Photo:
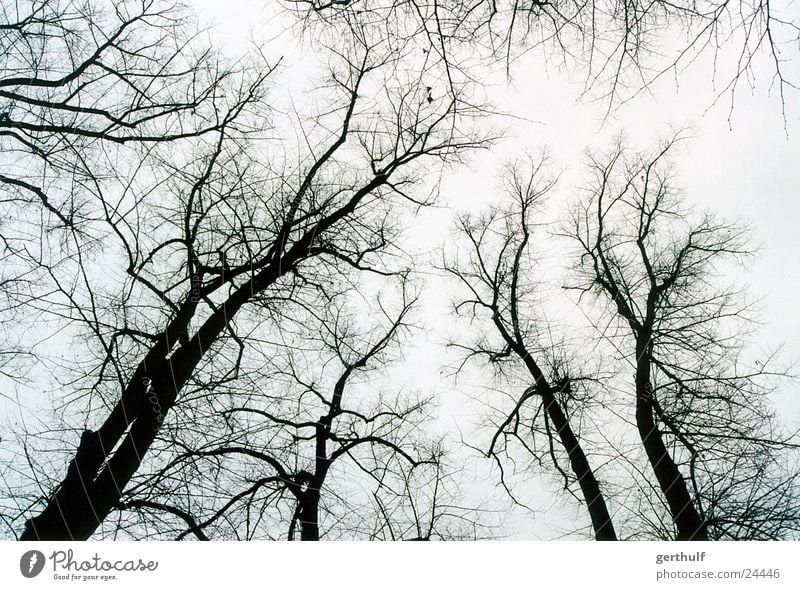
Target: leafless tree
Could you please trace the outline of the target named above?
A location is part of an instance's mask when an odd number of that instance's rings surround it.
[[[74,227],[83,216],[77,194],[70,190],[70,182],[91,184],[92,175],[99,177],[108,170],[98,166],[105,148],[171,142],[218,132],[232,115],[223,94],[227,92],[235,110],[238,98],[225,83],[236,77],[236,68],[226,68],[209,49],[198,43],[186,13],[158,0],[118,1],[112,9],[102,9],[92,3],[74,0],[25,0],[0,4],[0,138],[3,154],[0,176],[5,204],[22,205],[33,201],[60,226]],[[122,152],[125,157],[136,158],[131,150]]]
[[[797,448],[796,438],[780,430],[770,404],[770,395],[787,371],[780,368],[774,355],[748,360],[745,347],[756,320],[754,303],[747,298],[746,292],[726,279],[726,272],[753,254],[751,238],[745,225],[723,221],[713,213],[695,213],[686,203],[676,183],[670,155],[686,138],[679,132],[652,152],[634,153],[620,142],[606,155],[589,154],[591,179],[566,231],[579,245],[578,268],[582,277],[580,290],[606,306],[602,335],[618,352],[619,360],[633,370],[635,421],[641,442],[671,517],[667,536],[683,540],[731,538],[786,538],[797,534],[797,466],[792,464],[792,449]]]
[[[51,407],[10,428],[19,444],[2,446],[0,517],[9,535],[28,540],[107,538],[352,538],[393,539],[476,538],[492,534],[476,507],[462,506],[457,487],[462,474],[445,442],[426,431],[434,394],[409,394],[387,379],[386,368],[401,354],[414,298],[406,291],[410,255],[400,247],[404,223],[437,196],[436,173],[491,140],[479,127],[482,57],[508,63],[540,44],[559,66],[581,65],[589,88],[613,105],[708,52],[725,57],[720,92],[734,94],[763,52],[771,62],[780,100],[795,87],[785,46],[799,34],[795,17],[764,2],[503,1],[288,0],[312,32],[313,78],[281,96],[288,63],[270,55],[269,43],[234,64],[205,46],[186,9],[164,1],[0,0],[0,383],[25,389],[28,372],[37,374],[35,403]],[[676,187],[669,155],[682,140],[679,134],[652,153],[632,154],[619,143],[607,155],[590,155],[591,178],[565,232],[577,244],[580,302],[593,297],[605,326],[590,342],[617,352],[592,359],[605,370],[576,369],[573,337],[537,307],[545,271],[532,252],[542,205],[554,186],[544,159],[508,171],[504,199],[485,216],[460,219],[460,240],[468,247],[443,265],[469,293],[456,305],[476,336],[456,343],[467,358],[493,369],[509,400],[486,447],[513,499],[505,469],[520,456],[541,466],[548,461],[589,513],[595,539],[618,538],[611,514],[634,514],[633,536],[687,539],[774,539],[800,536],[800,481],[796,434],[783,431],[769,398],[789,373],[772,353],[751,359],[745,343],[757,316],[744,291],[723,281],[725,270],[752,254],[746,229],[691,210]],[[636,452],[629,455],[587,426],[607,399],[635,412]],[[608,462],[628,471],[632,501],[612,486]],[[686,35],[671,55],[655,55],[664,29]],[[356,304],[371,280],[382,294]],[[3,389],[0,402],[19,403]]]
[[[595,539],[613,541],[617,538],[607,504],[577,431],[573,428],[568,411],[582,395],[582,377],[572,372],[556,344],[548,336],[547,322],[538,315],[531,300],[536,290],[541,287],[540,273],[530,251],[536,220],[546,196],[555,184],[555,179],[547,175],[547,159],[543,158],[510,167],[505,179],[505,198],[511,201],[509,206],[495,205],[486,216],[478,219],[466,217],[459,220],[459,233],[468,243],[468,252],[444,264],[445,269],[467,289],[469,296],[455,305],[455,311],[471,319],[472,330],[480,335],[472,342],[454,343],[466,356],[499,367],[505,364],[524,367],[524,372],[507,380],[509,387],[515,388],[524,383],[524,391],[514,400],[513,407],[497,426],[486,454],[497,459],[502,471],[502,456],[510,457],[512,442],[517,442],[540,463],[545,452],[549,455],[556,469],[564,476],[566,489],[576,482],[580,488],[582,501],[590,514]],[[572,474],[568,474],[561,466],[561,454],[566,455]],[[486,334],[488,324],[492,326],[490,334]]]
[[[296,131],[296,146],[269,133],[279,127],[264,91],[274,69],[263,65],[227,94],[213,97],[212,106],[219,109],[215,127],[178,149],[160,143],[150,147],[146,163],[103,184],[94,172],[87,181],[94,199],[83,204],[87,227],[83,230],[105,249],[100,257],[81,242],[54,263],[43,254],[24,250],[27,263],[43,269],[53,290],[37,299],[34,308],[71,326],[85,339],[87,355],[70,366],[69,392],[61,398],[70,408],[79,402],[85,426],[64,478],[45,495],[37,496],[23,514],[41,508],[41,512],[27,521],[21,539],[86,539],[120,502],[123,493],[162,429],[175,427],[173,409],[186,393],[201,387],[205,395],[239,377],[247,336],[260,325],[280,322],[287,302],[303,298],[302,292],[333,286],[340,268],[380,272],[382,256],[391,252],[395,208],[410,204],[415,209],[429,201],[411,192],[420,181],[423,163],[455,161],[463,151],[482,146],[484,141],[470,133],[463,109],[456,115],[452,101],[428,101],[419,72],[398,70],[398,49],[356,27],[353,34],[328,48],[331,69],[321,88],[329,99],[318,101],[307,117],[289,115],[281,124]],[[148,71],[157,78],[162,64],[151,59]],[[58,459],[42,470],[58,469]]]
[[[398,291],[397,313],[390,311],[386,293],[375,302],[377,326],[368,327],[369,311],[343,301],[357,298],[338,295],[339,301],[293,302],[297,317],[304,317],[303,325],[291,324],[280,333],[280,342],[272,346],[252,335],[241,335],[249,350],[240,364],[241,377],[205,396],[209,402],[198,407],[199,390],[190,401],[177,404],[173,411],[188,427],[161,434],[160,448],[180,450],[176,453],[164,453],[168,464],[138,474],[117,507],[147,513],[123,524],[121,529],[152,538],[175,528],[161,523],[165,512],[177,517],[186,530],[176,532],[177,539],[192,534],[200,538],[241,538],[278,537],[307,540],[326,538],[398,538],[451,534],[452,529],[439,530],[440,523],[456,518],[455,505],[447,505],[451,512],[442,515],[443,498],[453,490],[445,490],[443,452],[439,444],[427,443],[423,424],[430,412],[431,399],[386,392],[394,385],[376,377],[374,373],[390,371],[405,333],[411,328],[408,317],[415,300],[403,286]],[[421,504],[432,504],[430,519],[423,526]],[[422,473],[436,476],[429,480]]]

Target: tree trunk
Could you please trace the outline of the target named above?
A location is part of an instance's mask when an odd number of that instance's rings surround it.
[[[305,494],[299,514],[299,518],[301,527],[301,541],[319,541],[319,505],[320,495],[318,490],[314,490],[308,489]]]
[[[602,492],[580,443],[571,426],[567,417],[555,396],[553,388],[534,359],[522,345],[508,337],[506,339],[521,358],[536,384],[536,391],[541,395],[544,408],[553,424],[563,447],[567,451],[572,470],[578,482],[589,512],[596,540],[609,541],[617,541],[617,536]]]
[[[161,335],[135,371],[121,397],[101,427],[96,432],[86,431],[63,480],[41,513],[27,521],[20,540],[87,540],[119,501],[124,489],[139,467],[144,456],[154,440],[166,415],[202,357],[226,328],[230,320],[247,301],[273,283],[291,265],[279,261],[262,270],[252,281],[241,286],[203,323],[194,336],[169,355],[173,345],[191,317],[195,304],[187,300],[178,315]]]
[[[121,495],[155,438],[161,423],[199,362],[241,307],[295,267],[297,263],[307,257],[315,240],[353,212],[364,197],[387,182],[391,172],[380,172],[354,193],[348,201],[315,224],[282,255],[278,253],[249,280],[240,286],[208,318],[189,341],[182,344],[170,354],[185,333],[198,303],[191,295],[182,304],[178,313],[136,369],[120,399],[98,431],[85,433],[86,443],[79,446],[64,479],[50,499],[41,514],[28,520],[19,540],[86,540],[119,502]]]
[[[605,501],[587,458],[561,407],[550,388],[542,397],[544,406],[559,436],[563,446],[568,454],[572,469],[578,481],[588,509],[595,534],[596,541],[616,541],[617,537]]]
[[[652,387],[650,383],[650,366],[646,343],[649,339],[640,338],[637,345],[636,398],[636,420],[639,433],[647,455],[661,489],[667,501],[673,521],[677,529],[677,540],[708,540],[707,525],[694,505],[685,481],[678,467],[666,448],[662,435],[655,422],[652,393]]]

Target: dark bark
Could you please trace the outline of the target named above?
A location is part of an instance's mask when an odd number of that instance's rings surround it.
[[[569,458],[571,468],[580,486],[591,520],[596,540],[617,540],[612,520],[599,485],[581,445],[571,426],[567,416],[555,395],[556,390],[549,381],[539,364],[526,347],[519,315],[519,282],[522,257],[530,237],[527,221],[528,209],[532,203],[523,200],[522,211],[522,239],[516,249],[512,269],[510,307],[511,333],[496,314],[493,321],[506,343],[522,360],[535,383],[535,391],[542,396],[542,402],[549,418],[555,427],[561,443]],[[568,379],[563,386],[569,387]]]
[[[299,518],[301,529],[301,541],[319,541],[320,536],[319,529],[319,506],[320,494],[319,490],[308,489],[304,494],[300,505]]]
[[[144,456],[155,439],[164,417],[175,403],[178,393],[185,384],[204,353],[225,328],[227,322],[245,301],[237,302],[233,297],[211,316],[196,335],[170,357],[163,356],[154,363],[150,362],[162,347],[156,343],[136,370],[120,400],[98,431],[85,434],[65,477],[41,514],[28,520],[20,540],[86,540],[120,501],[123,490],[140,465]],[[93,441],[91,445],[84,445],[84,439]],[[167,329],[162,335],[162,340],[166,340]]]
[[[708,540],[707,524],[700,515],[693,502],[684,478],[675,462],[669,453],[654,418],[654,404],[652,387],[650,381],[650,364],[648,352],[648,340],[640,337],[637,341],[637,356],[638,360],[636,374],[636,420],[639,433],[649,461],[652,467],[660,488],[668,504],[677,532],[677,540]]]
[[[548,390],[543,396],[543,404],[558,434],[564,448],[568,454],[572,470],[578,481],[589,512],[596,540],[601,541],[613,541],[617,540],[613,523],[598,482],[579,441],[552,390]]]
[[[323,486],[333,463],[356,444],[368,441],[372,444],[384,444],[390,446],[413,464],[416,464],[409,456],[387,441],[375,436],[361,436],[347,442],[337,438],[334,427],[334,422],[343,412],[343,403],[348,382],[355,372],[366,367],[368,362],[383,350],[390,342],[403,324],[403,319],[412,304],[407,302],[403,310],[387,332],[354,362],[350,363],[341,358],[345,365],[345,369],[335,383],[328,411],[315,422],[313,472],[302,471],[294,477],[292,492],[297,499],[297,506],[289,530],[289,540],[293,540],[296,524],[301,526],[301,541],[320,541],[319,510]],[[328,445],[329,440],[339,447],[329,450]],[[337,346],[341,345],[343,341],[337,341]]]
[[[578,482],[589,512],[596,540],[615,541],[617,538],[613,523],[600,487],[581,445],[570,424],[569,420],[554,393],[554,389],[546,379],[542,371],[527,351],[521,349],[519,352],[529,371],[537,381],[536,390],[542,397],[542,401],[545,409],[556,430],[562,444],[568,455],[572,470]]]
[[[308,255],[315,240],[339,221],[353,212],[362,198],[386,182],[389,174],[378,174],[367,184],[356,192],[346,204],[323,219],[299,239],[281,256],[281,250],[248,281],[235,290],[203,324],[192,338],[181,343],[174,353],[169,354],[185,333],[197,305],[197,297],[187,297],[176,317],[164,331],[136,369],[120,399],[98,431],[85,433],[63,480],[41,513],[27,521],[20,540],[87,540],[120,500],[124,489],[141,464],[142,459],[155,439],[162,422],[201,359],[226,329],[230,321],[241,307],[291,270]]]
[[[542,402],[549,418],[555,427],[561,443],[568,455],[573,473],[577,480],[589,512],[596,540],[613,541],[617,540],[616,532],[601,489],[579,440],[572,428],[567,416],[555,395],[556,390],[550,384],[539,366],[524,346],[510,335],[501,322],[496,319],[495,324],[503,337],[510,347],[522,360],[535,382],[534,392],[542,396]]]
[[[569,393],[570,383],[568,378],[555,386],[550,380],[558,380],[554,367],[542,369],[541,361],[533,355],[525,339],[529,337],[520,309],[520,282],[525,275],[523,259],[531,237],[530,218],[535,212],[537,203],[554,185],[554,181],[546,179],[539,183],[538,177],[547,162],[544,157],[537,163],[532,163],[531,171],[522,171],[514,168],[508,178],[512,195],[517,202],[512,210],[499,209],[486,221],[462,220],[461,228],[471,243],[475,256],[473,267],[467,273],[455,265],[445,267],[468,287],[474,297],[456,306],[457,311],[463,305],[471,305],[473,315],[477,306],[491,311],[492,321],[504,344],[503,350],[487,350],[483,343],[477,348],[471,350],[472,354],[488,354],[491,363],[513,355],[523,363],[533,382],[517,401],[516,406],[496,432],[487,454],[496,456],[495,445],[500,437],[512,423],[512,435],[518,438],[517,430],[521,421],[520,412],[525,403],[533,397],[539,396],[545,413],[544,419],[552,460],[569,485],[570,477],[559,465],[553,447],[559,443],[567,454],[572,472],[580,487],[590,518],[596,540],[617,540],[615,529],[603,494],[584,450],[556,393],[560,391]],[[518,225],[506,225],[499,230],[501,236],[497,261],[486,256],[493,248],[491,241],[483,241],[487,235],[499,229],[491,226],[496,219],[506,220],[517,216]],[[551,422],[556,431],[558,441],[550,430]],[[479,292],[486,287],[489,296],[484,296]]]
[[[330,412],[317,423],[315,435],[315,464],[314,472],[309,478],[307,488],[301,492],[298,498],[299,502],[298,516],[301,527],[301,541],[319,541],[320,537],[319,526],[319,505],[321,494],[321,490],[331,463],[327,451],[327,441],[330,436],[331,426],[334,417],[340,413],[339,407],[341,400],[341,391],[337,391],[334,396]],[[342,389],[344,385],[344,381],[340,379]]]

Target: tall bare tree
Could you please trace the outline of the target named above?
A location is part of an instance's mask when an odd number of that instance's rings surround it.
[[[330,99],[319,102],[309,117],[284,121],[297,129],[298,146],[270,137],[273,114],[263,92],[271,69],[256,71],[232,93],[212,98],[215,106],[224,108],[217,127],[182,149],[152,147],[147,164],[108,187],[92,176],[91,218],[96,240],[102,236],[105,253],[93,259],[81,245],[56,265],[38,259],[56,290],[38,302],[87,335],[90,355],[79,367],[69,399],[83,399],[86,426],[64,476],[48,497],[37,498],[42,511],[27,521],[21,539],[86,539],[115,507],[186,388],[212,387],[236,378],[244,344],[237,331],[280,316],[283,304],[329,280],[341,263],[359,270],[381,261],[381,253],[391,248],[392,209],[409,202],[415,209],[427,201],[412,194],[423,160],[452,161],[463,151],[481,146],[482,140],[461,132],[463,110],[456,116],[452,101],[427,101],[420,72],[396,70],[398,48],[357,28],[353,35],[328,49],[332,68],[322,88]],[[152,76],[158,76],[160,63],[150,62]]]
[[[481,219],[463,218],[459,221],[459,233],[468,243],[468,253],[445,264],[445,269],[467,288],[470,296],[454,305],[457,312],[468,316],[479,335],[474,343],[460,342],[455,345],[469,357],[483,360],[496,367],[508,362],[521,364],[528,375],[509,380],[509,386],[515,387],[519,381],[526,384],[510,411],[496,428],[487,452],[500,462],[502,453],[509,454],[510,441],[519,441],[523,449],[540,458],[537,441],[542,437],[555,467],[565,478],[567,490],[576,481],[581,491],[581,498],[589,513],[595,538],[599,540],[616,540],[616,534],[606,501],[577,432],[572,426],[567,407],[579,397],[580,376],[573,374],[554,342],[548,339],[547,321],[538,316],[530,297],[542,283],[537,281],[537,265],[532,259],[530,249],[537,215],[547,194],[554,187],[555,179],[548,176],[546,157],[538,160],[512,166],[505,177],[505,195],[511,206],[496,205]],[[569,476],[561,466],[555,448],[560,446],[566,456],[573,476]],[[483,325],[492,324],[494,337],[487,337]]]
[[[45,225],[56,249],[72,249],[77,246],[97,250],[98,242],[85,232],[92,216],[87,208],[88,194],[96,194],[94,183],[104,184],[116,168],[134,169],[149,146],[161,143],[177,144],[218,131],[237,106],[235,87],[239,73],[236,67],[224,65],[197,37],[197,30],[186,11],[152,0],[125,1],[103,8],[92,2],[72,0],[23,0],[0,2],[0,251],[3,263],[0,273],[0,306],[19,322],[21,305],[29,303],[42,289],[43,268],[38,261],[48,255],[33,246],[30,239]],[[20,379],[32,353],[9,332],[0,362],[10,379]]]
[[[310,80],[296,81],[283,60],[266,48],[232,64],[205,45],[184,8],[159,0],[123,0],[112,5],[91,0],[0,0],[0,382],[22,384],[27,370],[37,371],[56,417],[15,428],[21,440],[13,466],[0,470],[5,493],[0,514],[9,534],[25,539],[144,538],[475,538],[490,530],[457,500],[458,467],[422,427],[432,402],[381,385],[382,368],[407,324],[410,302],[401,295],[394,314],[386,311],[390,281],[405,276],[407,255],[398,245],[405,220],[436,199],[436,172],[489,141],[477,128],[482,57],[512,61],[535,45],[556,49],[557,63],[583,66],[588,88],[613,104],[708,51],[722,53],[721,92],[734,93],[762,53],[769,59],[781,100],[795,88],[784,45],[798,35],[796,18],[767,2],[594,2],[288,0],[314,34]],[[589,157],[593,177],[565,232],[579,244],[579,290],[596,296],[609,323],[600,340],[632,367],[634,399],[617,400],[633,411],[642,458],[599,449],[584,419],[595,414],[594,392],[610,397],[632,388],[624,374],[579,374],[568,346],[544,332],[555,327],[532,304],[541,281],[531,251],[539,207],[553,187],[542,160],[508,173],[505,206],[497,205],[485,217],[461,219],[460,233],[469,251],[444,265],[471,294],[457,306],[479,336],[458,346],[495,369],[512,401],[495,428],[487,450],[503,471],[519,449],[541,465],[549,458],[571,494],[587,507],[595,539],[617,539],[608,499],[650,536],[684,539],[768,539],[800,535],[800,479],[796,435],[782,430],[769,398],[787,372],[771,357],[746,360],[744,339],[756,316],[743,291],[724,285],[724,269],[752,252],[746,230],[684,206],[668,157],[681,138],[674,138],[652,153],[632,154],[619,144],[607,155]],[[602,455],[642,476],[646,509],[620,500],[591,465]],[[377,304],[358,315],[349,306],[363,276],[388,280]],[[652,49],[670,26],[687,34],[672,54],[658,57]],[[292,96],[279,96],[284,73]]]
[[[388,375],[398,373],[392,362],[411,325],[408,317],[415,299],[400,285],[397,294],[386,292],[373,304],[375,315],[353,301],[361,298],[338,294],[333,301],[320,300],[286,302],[302,324],[284,321],[273,345],[265,337],[273,331],[239,335],[247,347],[240,365],[240,377],[209,392],[198,391],[173,409],[185,426],[161,434],[158,447],[177,451],[163,454],[167,463],[139,473],[118,505],[120,509],[138,511],[139,516],[122,525],[126,532],[152,537],[173,531],[174,523],[161,524],[164,513],[172,514],[185,529],[174,533],[179,539],[191,534],[201,538],[283,538],[315,541],[321,538],[369,538],[411,534],[415,537],[454,534],[455,505],[444,515],[435,510],[426,524],[407,514],[403,507],[447,502],[441,445],[428,441],[422,425],[431,412],[431,399],[392,393]],[[431,481],[416,474],[435,473]],[[209,490],[200,496],[196,489]]]
[[[772,538],[797,534],[797,471],[785,453],[798,445],[777,426],[769,401],[778,379],[787,375],[772,355],[748,363],[743,353],[757,316],[744,290],[727,280],[725,272],[754,253],[746,226],[724,221],[712,213],[697,214],[686,204],[676,181],[670,155],[684,139],[680,132],[651,152],[633,153],[620,142],[606,155],[589,154],[591,179],[566,231],[579,245],[580,289],[606,304],[605,312],[614,319],[603,333],[619,352],[620,360],[632,368],[636,426],[646,455],[669,511],[677,540],[701,540],[713,538]]]

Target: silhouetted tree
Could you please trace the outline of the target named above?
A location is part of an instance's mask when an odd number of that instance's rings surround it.
[[[272,69],[262,66],[244,77],[233,91],[213,94],[217,125],[181,148],[159,144],[149,148],[148,160],[126,176],[121,172],[109,184],[90,174],[91,199],[83,205],[87,234],[106,250],[95,258],[81,242],[57,263],[30,257],[44,271],[53,289],[36,304],[82,331],[92,356],[78,361],[71,400],[83,399],[86,425],[62,481],[30,508],[44,507],[27,521],[21,539],[86,539],[116,506],[162,428],[179,428],[186,423],[169,421],[173,409],[185,392],[200,388],[206,392],[237,378],[245,344],[238,332],[281,317],[284,305],[334,278],[340,264],[360,271],[380,263],[381,253],[390,249],[394,208],[409,202],[415,208],[427,202],[412,195],[423,160],[454,161],[462,151],[482,146],[482,139],[461,132],[463,110],[456,116],[452,101],[429,103],[418,76],[396,70],[398,46],[387,48],[364,29],[354,28],[354,34],[329,47],[331,70],[322,87],[329,99],[314,106],[305,121],[290,118],[299,138],[296,146],[270,136],[274,112],[264,94]],[[158,79],[163,71],[161,62],[150,59],[142,76]]]
[[[547,322],[538,315],[529,299],[538,287],[536,262],[529,255],[535,219],[548,192],[553,188],[555,180],[547,175],[545,157],[526,166],[519,164],[511,167],[505,177],[505,198],[510,204],[493,206],[488,214],[478,219],[467,217],[459,220],[459,232],[469,245],[468,252],[446,263],[444,268],[469,290],[470,296],[454,305],[457,312],[470,318],[474,329],[479,335],[475,343],[458,342],[456,346],[464,351],[468,358],[476,358],[497,366],[502,363],[521,364],[528,376],[514,375],[526,386],[514,403],[513,408],[496,428],[487,452],[500,463],[502,453],[508,458],[510,441],[517,441],[541,463],[538,441],[542,438],[555,467],[565,478],[567,490],[574,481],[580,486],[582,500],[590,515],[595,538],[599,540],[616,540],[616,534],[605,498],[567,411],[568,404],[578,398],[582,380],[572,373],[556,345],[547,336]],[[573,475],[569,476],[561,466],[555,448],[560,446],[567,458]],[[494,336],[485,334],[490,323]],[[516,387],[516,378],[508,385]]]
[[[176,144],[217,132],[237,107],[236,81],[241,72],[224,64],[196,38],[196,30],[184,10],[165,10],[168,4],[151,0],[115,2],[113,7],[100,8],[93,3],[73,0],[21,0],[0,2],[0,224],[0,308],[12,317],[17,328],[22,310],[48,289],[43,260],[55,261],[59,250],[71,251],[77,245],[87,250],[99,248],[96,237],[87,234],[94,219],[86,204],[117,170],[135,168],[150,145],[167,143]],[[12,330],[4,330],[3,346],[0,350],[0,364],[9,380],[21,381],[35,355]],[[46,244],[34,246],[37,234]]]
[[[248,350],[240,364],[240,378],[214,388],[207,405],[198,406],[197,399],[174,410],[187,425],[172,432],[173,440],[162,435],[161,447],[180,449],[163,467],[139,474],[117,507],[151,512],[152,516],[124,524],[124,530],[153,537],[175,528],[173,523],[161,524],[162,513],[172,513],[187,527],[177,538],[192,534],[200,538],[253,538],[281,536],[313,541],[322,538],[365,538],[439,534],[439,523],[456,516],[454,504],[448,516],[435,509],[452,490],[445,490],[441,445],[426,442],[423,424],[430,413],[431,399],[390,393],[391,384],[375,376],[390,369],[410,326],[407,319],[415,299],[400,285],[395,303],[391,292],[378,297],[373,315],[351,295],[336,295],[333,301],[293,301],[286,304],[303,324],[286,323],[277,343],[269,345],[260,333],[242,336]],[[419,511],[406,514],[403,507],[430,503],[435,507],[423,531]],[[193,434],[189,425],[204,432],[201,438]],[[422,477],[422,472],[436,474],[432,481]],[[451,534],[452,526],[440,534]]]
[[[651,152],[633,153],[620,142],[606,155],[589,154],[591,179],[566,231],[580,246],[578,268],[583,279],[580,289],[606,304],[604,312],[614,319],[602,333],[619,353],[619,359],[632,368],[636,428],[669,512],[677,540],[702,540],[712,538],[779,538],[796,533],[798,521],[798,472],[785,451],[798,446],[777,426],[769,397],[775,388],[775,378],[786,376],[786,370],[772,367],[777,364],[773,356],[748,362],[743,352],[756,317],[744,291],[725,278],[725,272],[752,254],[751,238],[743,224],[725,222],[712,213],[697,214],[686,204],[674,178],[670,155],[684,139],[680,132]]]
[[[784,46],[799,33],[795,16],[766,2],[493,1],[289,0],[286,4],[303,19],[311,63],[298,63],[307,79],[297,82],[267,42],[234,64],[205,46],[186,9],[160,0],[0,0],[0,385],[13,384],[55,415],[34,411],[11,429],[19,444],[0,448],[4,491],[0,515],[9,534],[25,540],[108,538],[363,538],[388,539],[477,538],[491,533],[478,507],[463,507],[457,487],[464,473],[445,441],[427,432],[434,395],[409,395],[389,379],[413,302],[406,289],[412,256],[401,248],[404,223],[437,199],[437,172],[491,141],[475,119],[490,112],[481,102],[481,78],[500,57],[508,63],[540,44],[558,65],[583,67],[588,91],[616,104],[708,51],[720,56],[720,92],[734,94],[762,52],[771,61],[778,95],[795,88]],[[600,302],[600,337],[558,325],[534,303],[544,292],[544,268],[532,255],[540,208],[554,185],[543,160],[510,169],[503,197],[486,215],[460,219],[459,242],[468,246],[444,264],[468,293],[455,309],[470,320],[471,334],[455,343],[467,357],[493,369],[510,402],[494,425],[488,449],[512,498],[505,470],[519,458],[542,465],[548,460],[590,516],[595,539],[617,539],[622,520],[633,536],[687,539],[777,539],[800,535],[800,478],[795,434],[783,431],[769,398],[789,372],[772,355],[747,359],[746,339],[757,316],[744,291],[724,280],[726,269],[751,255],[747,229],[688,208],[675,184],[669,155],[682,140],[680,134],[650,153],[633,154],[619,143],[606,155],[589,155],[592,175],[564,233],[577,243],[580,298]],[[587,424],[615,405],[636,416],[632,454]],[[592,345],[592,368],[576,370],[575,341]],[[664,31],[681,32],[682,42],[662,47]],[[370,281],[378,281],[379,297],[362,297]],[[21,405],[4,389],[0,401]],[[592,465],[602,465],[602,486]]]
[[[794,45],[800,28],[791,2],[704,0],[633,2],[626,0],[451,0],[287,0],[287,4],[296,7],[311,26],[320,21],[329,26],[345,23],[382,21],[398,37],[418,36],[428,59],[442,60],[450,74],[450,83],[459,75],[471,76],[469,69],[477,56],[504,59],[508,69],[518,57],[533,50],[541,50],[541,59],[556,65],[577,65],[582,71],[586,88],[606,101],[609,109],[614,104],[640,93],[661,77],[679,73],[705,52],[718,57],[711,66],[719,83],[718,98],[728,93],[732,100],[741,81],[753,84],[750,74],[760,58],[768,62],[779,98],[785,105],[786,93],[797,90],[798,82],[788,64],[796,57]],[[448,91],[445,83],[440,91]]]

